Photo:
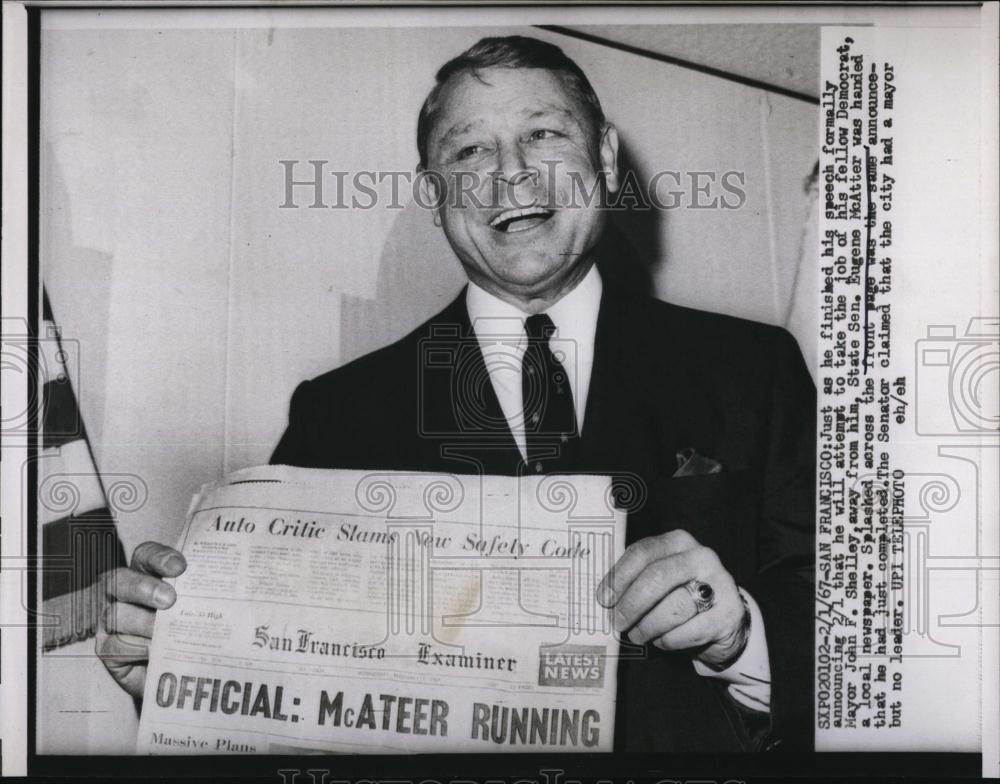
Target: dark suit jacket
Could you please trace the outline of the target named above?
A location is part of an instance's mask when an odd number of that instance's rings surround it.
[[[617,751],[739,751],[757,748],[806,749],[812,746],[815,391],[793,337],[778,328],[627,295],[606,282],[598,319],[593,370],[581,439],[559,460],[558,470],[638,475],[647,489],[641,508],[629,511],[627,541],[682,527],[715,552],[735,578],[757,601],[764,616],[772,676],[771,725],[766,735],[754,733],[721,682],[695,674],[689,656],[648,648],[640,659],[620,663],[615,747]],[[308,467],[399,470],[516,475],[526,470],[492,388],[469,319],[462,294],[450,306],[398,342],[303,384],[293,394],[288,427],[273,455],[272,462]],[[673,478],[677,453],[689,447],[723,464],[721,473]]]

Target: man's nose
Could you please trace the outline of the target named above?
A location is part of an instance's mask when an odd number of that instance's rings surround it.
[[[503,145],[500,151],[499,166],[496,174],[499,179],[513,186],[523,184],[529,178],[536,182],[538,175],[538,170],[527,166],[526,158],[520,145]]]
[[[530,206],[538,199],[536,194],[539,177],[538,169],[527,166],[527,161],[519,146],[513,145],[502,149],[499,161],[499,169],[495,174],[493,198],[497,206],[519,208]]]

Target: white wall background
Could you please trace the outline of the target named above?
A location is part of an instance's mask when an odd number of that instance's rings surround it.
[[[741,210],[676,210],[646,219],[635,243],[650,256],[655,294],[671,301],[776,323],[786,322],[810,201],[803,186],[816,161],[817,107],[690,70],[528,28],[312,29],[253,26],[257,11],[239,12],[242,26],[229,29],[114,29],[114,14],[80,11],[62,14],[42,32],[42,274],[64,336],[80,341],[81,367],[76,386],[100,471],[138,473],[150,488],[145,507],[118,520],[127,553],[149,537],[173,543],[194,490],[223,472],[266,461],[284,426],[289,397],[296,383],[397,338],[449,301],[464,282],[461,269],[429,214],[412,205],[402,210],[284,210],[281,159],[326,159],[331,170],[407,170],[415,166],[415,117],[439,66],[483,35],[516,32],[553,40],[583,67],[621,133],[628,157],[646,177],[658,170],[745,171],[748,201]],[[130,704],[122,701],[91,656],[51,658],[39,674],[41,751],[128,751],[134,737]],[[730,59],[761,65],[760,35],[744,37],[732,27]],[[84,719],[72,710],[83,705],[106,711]],[[642,38],[655,43],[656,29],[644,28]]]

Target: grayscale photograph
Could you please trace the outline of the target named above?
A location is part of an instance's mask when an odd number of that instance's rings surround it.
[[[5,213],[4,365],[5,407],[4,483],[22,487],[20,530],[2,553],[22,600],[5,597],[3,655],[26,651],[16,742],[4,718],[3,750],[42,775],[237,776],[251,780],[481,780],[488,772],[536,781],[754,775],[974,775],[987,771],[1000,745],[986,692],[997,657],[997,486],[1000,360],[995,229],[986,222],[997,179],[978,179],[996,158],[995,94],[956,87],[987,78],[997,9],[833,7],[450,7],[36,7],[5,3],[5,107],[22,95],[27,114],[5,132],[5,169],[24,175],[23,245],[7,231],[23,214]],[[950,226],[926,219],[931,187]],[[28,77],[17,93],[7,80],[22,64]],[[26,153],[9,152],[23,127]]]

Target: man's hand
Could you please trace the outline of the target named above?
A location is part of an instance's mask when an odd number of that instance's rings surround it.
[[[605,607],[614,607],[614,626],[619,633],[628,630],[628,639],[636,644],[650,643],[664,650],[691,650],[700,661],[719,671],[733,663],[745,649],[748,637],[748,611],[733,579],[714,551],[701,545],[686,531],[674,530],[661,535],[645,538],[631,545],[604,578],[597,590],[598,601]],[[714,592],[713,606],[699,613],[695,595],[686,585],[692,581],[707,584]]]
[[[157,542],[146,542],[135,548],[130,568],[120,568],[105,576],[106,590],[109,601],[97,634],[96,651],[111,675],[126,692],[136,698],[142,698],[146,675],[149,643],[152,637],[156,609],[168,609],[176,600],[174,589],[160,578],[179,576],[186,568],[185,558],[178,551]]]

